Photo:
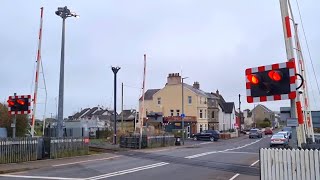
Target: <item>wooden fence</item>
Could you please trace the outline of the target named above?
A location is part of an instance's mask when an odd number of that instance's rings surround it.
[[[50,159],[75,156],[85,155],[89,153],[89,138],[73,138],[68,137],[64,138],[51,138],[47,139],[50,141],[50,153],[49,151]],[[44,143],[47,144],[49,143]]]
[[[260,160],[261,180],[316,180],[320,179],[320,172],[319,168],[320,158],[319,160],[320,155],[320,151],[316,150],[298,150],[292,149],[294,150],[286,149],[264,149],[264,148],[260,150]]]
[[[0,164],[9,163],[17,163],[21,162],[37,160],[37,155],[38,139],[36,138],[0,138]]]

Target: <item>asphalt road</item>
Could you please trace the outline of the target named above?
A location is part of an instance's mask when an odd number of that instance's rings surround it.
[[[16,179],[54,179],[67,180],[78,179],[95,180],[112,178],[110,179],[123,180],[127,179],[134,180],[148,179],[157,180],[169,179],[180,180],[196,179],[213,180],[256,180],[260,179],[259,174],[259,148],[268,147],[270,137],[266,136],[261,139],[250,139],[246,136],[229,140],[221,140],[217,142],[196,141],[188,141],[189,147],[181,147],[160,149],[139,151],[131,151],[114,153],[105,158],[94,156],[89,160],[83,161],[74,160],[73,162],[62,163],[35,170],[11,174],[0,175],[0,180],[5,179],[11,180]]]

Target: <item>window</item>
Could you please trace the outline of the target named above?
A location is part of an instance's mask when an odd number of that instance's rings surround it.
[[[211,117],[214,118],[215,116],[215,114],[213,110],[211,113]]]
[[[180,116],[180,110],[176,110],[177,116]]]
[[[170,110],[170,115],[173,116],[174,114],[174,110]]]
[[[192,104],[192,96],[188,96],[188,104]]]
[[[205,108],[204,118],[207,118],[207,110]]]
[[[202,124],[200,124],[200,132],[204,131],[203,130]]]
[[[157,98],[157,104],[160,105],[161,103],[161,98],[159,98],[161,97]]]
[[[202,104],[202,98],[200,96],[200,104]]]
[[[199,114],[200,118],[203,118],[203,110],[200,109],[200,116]]]

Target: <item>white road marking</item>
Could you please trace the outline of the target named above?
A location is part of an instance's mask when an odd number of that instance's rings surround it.
[[[232,177],[228,180],[233,180],[241,174],[236,173],[238,174],[236,174]]]
[[[153,164],[145,166],[138,167],[130,169],[119,171],[111,173],[101,175],[88,178],[84,179],[87,180],[96,180],[112,177],[126,174],[135,172],[145,170],[154,168],[170,164],[165,162],[161,162],[159,163]]]
[[[250,165],[251,167],[258,163],[260,160],[258,160],[256,161]]]
[[[189,156],[187,156],[184,158],[191,159],[207,155],[217,153],[221,153],[234,150],[243,148],[249,146],[258,142],[262,140],[263,138],[260,139],[255,141],[248,144],[245,144],[245,145],[230,149],[226,149],[221,151],[214,151],[202,153]]]
[[[121,156],[111,156],[113,157],[109,157],[100,159],[96,159],[81,161],[68,163],[62,164],[52,165],[53,167],[57,167],[61,166],[70,165],[83,163],[96,161],[100,161],[104,160],[113,159]]]
[[[229,151],[225,152],[220,152],[223,153],[227,153],[234,154],[232,153],[237,154],[258,154],[260,153],[248,152],[242,152],[232,151]]]
[[[81,178],[70,178],[58,177],[54,177],[38,176],[29,176],[17,175],[13,175],[7,174],[5,175],[0,175],[0,177],[3,177],[16,178],[14,179],[19,178],[34,179],[45,179],[60,180],[81,180]]]
[[[202,142],[204,143],[194,144],[197,145],[201,145],[208,144],[212,144],[212,142]]]

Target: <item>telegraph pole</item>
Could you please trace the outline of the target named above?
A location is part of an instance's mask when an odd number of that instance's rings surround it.
[[[239,123],[239,137],[241,133],[241,123],[242,119],[241,110],[241,96],[239,93],[239,120],[240,118]]]
[[[140,122],[140,132],[139,145],[139,149],[143,148],[142,147],[142,141],[143,125],[143,116],[145,112],[144,108],[145,104],[144,105],[145,101],[145,87],[146,71],[146,54],[144,54],[144,65],[143,78],[142,95],[142,105],[141,112],[139,112]]]
[[[122,86],[121,93],[122,91],[121,98],[121,102],[122,100],[121,104],[122,102],[121,107],[121,115],[122,113],[121,118],[121,129],[123,132],[123,121],[124,117],[123,112],[123,102],[124,90],[123,83],[122,81]]]

